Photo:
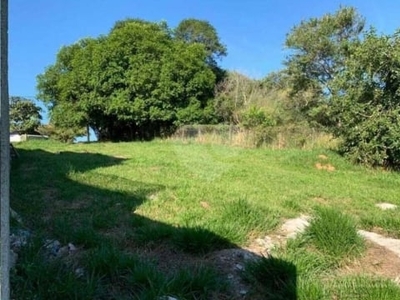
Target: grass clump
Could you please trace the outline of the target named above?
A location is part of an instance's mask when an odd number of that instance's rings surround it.
[[[307,239],[301,236],[295,239],[290,239],[287,243],[273,250],[273,256],[265,257],[260,260],[252,261],[246,264],[244,278],[250,282],[256,282],[254,293],[267,295],[267,299],[294,299],[299,300],[324,299],[327,293],[321,280],[321,276],[328,274],[333,262],[328,257],[317,251],[313,251],[307,247]]]
[[[276,212],[273,211],[264,207],[259,207],[249,202],[248,200],[242,198],[240,199],[226,204],[223,209],[221,216],[214,226],[218,231],[225,228],[228,233],[230,230],[233,235],[228,237],[234,242],[240,244],[246,241],[249,234],[257,232],[264,233],[273,230],[279,223],[279,218]],[[233,231],[228,229],[230,224],[234,225]]]
[[[12,291],[12,299],[26,300],[37,299],[51,299],[60,300],[65,299],[78,300],[86,300],[99,299],[101,291],[100,286],[100,278],[88,273],[85,279],[80,278],[76,274],[73,266],[65,263],[59,259],[50,259],[43,249],[43,241],[39,238],[35,238],[25,246],[21,248],[16,266],[11,272]]]
[[[325,274],[329,272],[333,265],[333,263],[329,256],[327,256],[318,251],[312,251],[309,246],[306,238],[300,236],[295,239],[289,239],[284,247],[279,248],[275,250],[275,253],[279,254],[279,258],[283,259],[292,263],[296,266],[298,276],[317,276]]]
[[[392,211],[386,211],[385,210],[383,214],[381,211],[363,216],[360,220],[361,226],[368,230],[372,230],[375,226],[375,228],[379,228],[389,236],[396,238],[400,238],[400,225],[399,210],[397,209]]]
[[[219,236],[207,229],[198,226],[191,228],[179,228],[173,232],[172,240],[172,244],[179,249],[185,252],[193,254],[206,254],[210,252],[230,247],[231,243],[227,240]]]
[[[310,224],[305,233],[311,243],[320,251],[325,254],[330,256],[333,260],[338,261],[344,258],[357,256],[362,252],[365,247],[364,241],[361,236],[358,235],[355,223],[350,217],[332,208],[318,208],[316,215],[311,221]]]
[[[165,293],[169,295],[173,295],[180,299],[221,299],[216,296],[219,295],[226,294],[228,289],[228,285],[214,269],[206,266],[196,266],[198,267],[181,269],[173,275],[171,277],[165,286]]]
[[[287,300],[296,299],[297,291],[296,293],[297,285],[297,270],[295,265],[288,261],[275,257],[272,256],[268,257],[263,257],[259,260],[255,261],[251,261],[246,265],[244,277],[249,282],[257,282],[257,288],[265,295],[266,299],[277,299]]]
[[[386,279],[364,276],[351,276],[338,279],[333,282],[329,284],[329,289],[333,299],[342,300],[352,299],[375,300],[395,300],[400,299],[400,287],[390,280]]]

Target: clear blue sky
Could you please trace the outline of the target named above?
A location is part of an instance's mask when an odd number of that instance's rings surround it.
[[[9,71],[10,95],[32,97],[36,95],[36,75],[43,72],[46,66],[54,63],[56,54],[61,46],[70,44],[84,37],[94,37],[108,32],[116,21],[129,17],[157,21],[166,20],[171,27],[175,27],[182,19],[191,17],[210,21],[218,31],[221,40],[228,47],[228,55],[221,63],[224,68],[236,70],[257,78],[265,76],[268,72],[280,69],[284,56],[283,45],[286,33],[303,19],[320,16],[326,13],[336,11],[340,5],[350,5],[356,7],[362,15],[366,17],[368,24],[376,27],[379,32],[391,33],[400,26],[400,0],[350,0],[346,1],[326,0],[206,0],[9,0],[9,50]]]

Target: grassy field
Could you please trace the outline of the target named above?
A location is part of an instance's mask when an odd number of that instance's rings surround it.
[[[330,150],[290,150],[246,149],[224,146],[164,141],[141,143],[118,143],[65,145],[47,141],[17,144],[20,159],[13,161],[11,180],[11,204],[24,220],[23,226],[14,222],[12,227],[26,229],[32,232],[32,242],[21,250],[17,266],[12,275],[13,293],[14,299],[163,299],[166,295],[180,299],[235,299],[232,284],[211,261],[213,254],[220,250],[248,246],[255,239],[275,232],[284,220],[304,214],[317,217],[308,231],[281,249],[276,249],[273,256],[249,263],[243,272],[243,280],[249,284],[248,299],[400,299],[400,288],[387,279],[362,275],[342,276],[336,271],[362,256],[366,247],[355,233],[357,229],[376,230],[388,236],[400,238],[399,209],[384,211],[375,208],[376,203],[389,202],[400,206],[400,174],[370,169],[352,165]],[[43,243],[47,239],[56,239],[62,244],[73,243],[78,249],[74,254],[58,259],[45,258]],[[77,277],[76,270],[83,270]]]

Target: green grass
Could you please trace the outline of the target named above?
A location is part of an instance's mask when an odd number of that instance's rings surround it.
[[[331,256],[331,259],[340,262],[340,260],[354,257],[361,254],[365,247],[363,238],[359,235],[358,236],[356,225],[350,217],[332,208],[319,208],[306,230],[305,234],[308,238],[309,242],[325,254]]]
[[[260,259],[262,260],[249,262],[246,267],[245,278],[250,282],[257,282],[262,294],[268,299],[295,300],[297,296],[297,274],[296,265],[287,261],[272,256],[267,258],[264,257]]]
[[[330,285],[331,293],[337,300],[354,299],[373,300],[377,299],[384,300],[391,300],[400,299],[400,287],[394,283],[388,280],[383,279],[364,276],[353,276],[349,277],[341,278],[335,281]]]
[[[296,291],[299,299],[323,299],[324,295],[333,295],[329,288],[344,282],[332,281],[325,287],[326,278],[338,267],[330,258],[343,256],[361,251],[360,242],[354,234],[356,228],[370,229],[377,227],[391,236],[397,236],[400,228],[397,216],[398,211],[381,211],[374,206],[380,201],[400,205],[400,174],[369,169],[352,165],[335,153],[325,150],[295,150],[245,149],[225,146],[163,141],[143,143],[118,143],[65,145],[48,141],[34,141],[16,145],[21,157],[12,163],[11,184],[11,206],[24,218],[24,226],[34,232],[37,239],[57,239],[64,244],[71,242],[81,249],[75,263],[85,267],[85,277],[77,279],[72,265],[67,262],[43,262],[39,245],[20,254],[20,262],[13,279],[13,292],[16,299],[50,299],[154,299],[166,295],[175,296],[181,299],[208,299],[214,295],[224,295],[228,300],[231,295],[223,280],[218,280],[218,272],[209,266],[197,266],[196,262],[205,260],[213,251],[247,245],[254,239],[274,232],[284,219],[304,214],[315,216],[308,236],[289,242],[276,258],[284,266],[294,266],[296,273]],[[137,253],[157,253],[160,247],[166,247],[178,256],[184,257],[196,266],[160,268],[160,262],[138,258]],[[287,276],[275,270],[276,261],[262,260],[263,267],[254,266],[253,278],[261,278],[265,272],[269,276]],[[293,292],[293,281],[284,279],[283,289],[276,296]],[[315,163],[329,163],[335,167],[335,171],[317,170]],[[259,292],[260,282],[254,279],[254,290]],[[330,211],[338,206],[345,215]],[[319,154],[327,155],[328,160],[320,161]],[[74,284],[81,293],[70,292]],[[169,258],[158,257],[162,261]]]

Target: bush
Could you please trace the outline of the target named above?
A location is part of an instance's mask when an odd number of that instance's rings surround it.
[[[400,109],[385,111],[377,108],[371,116],[356,126],[350,126],[341,132],[343,141],[340,147],[340,151],[349,157],[355,162],[373,166],[381,166],[398,169],[400,166]]]

